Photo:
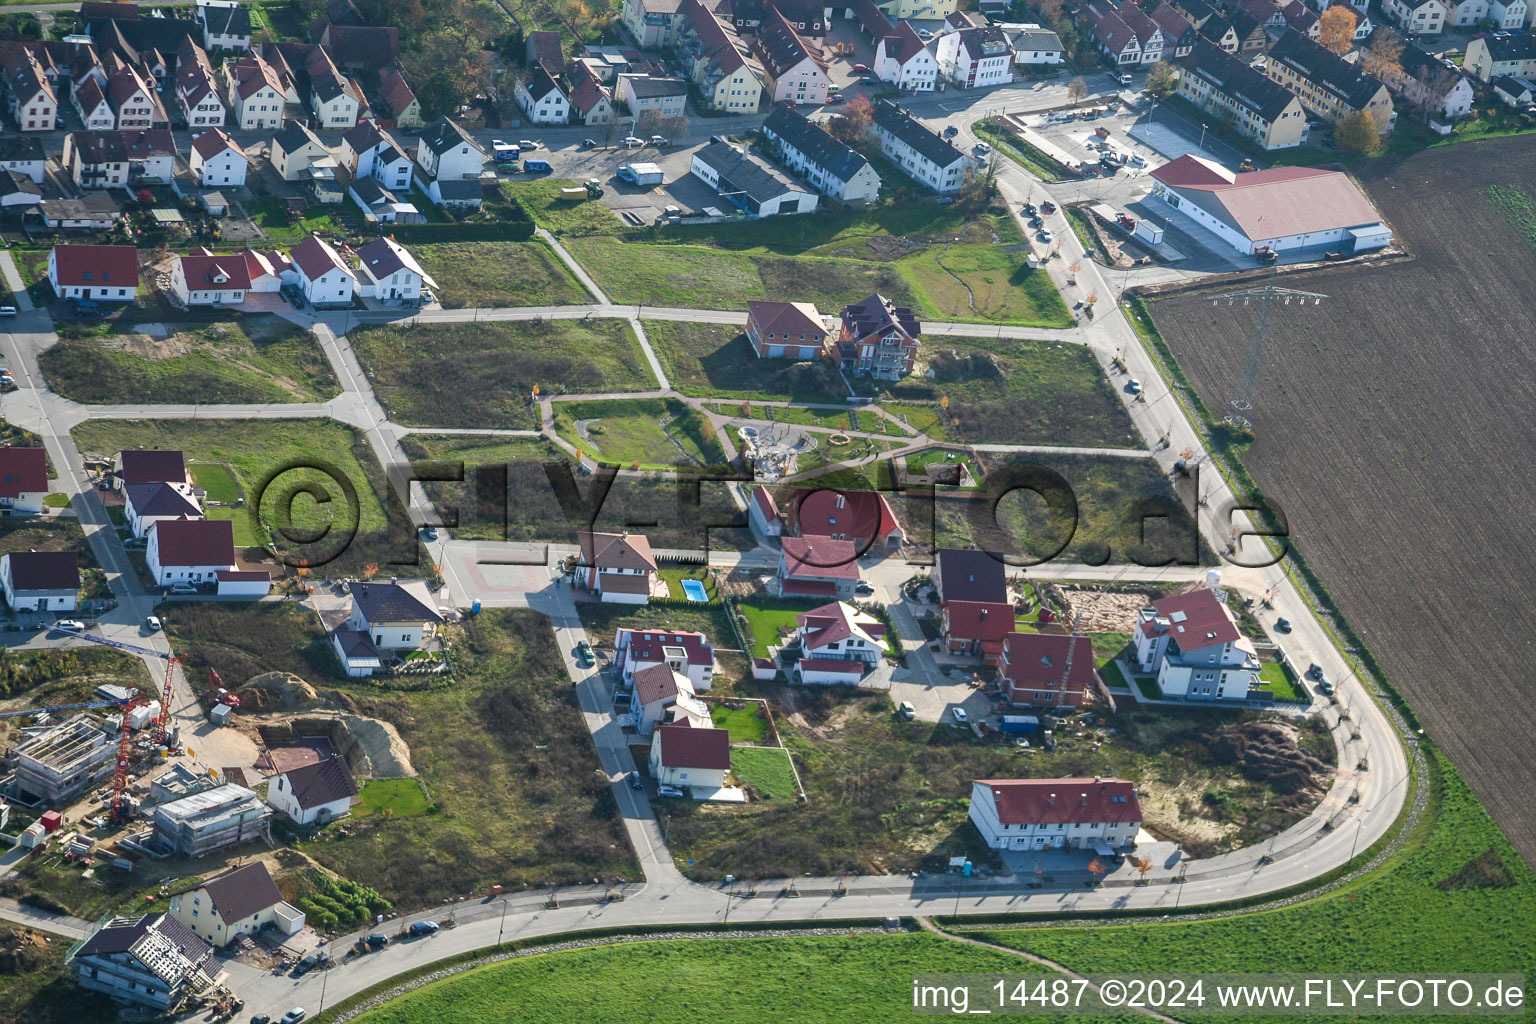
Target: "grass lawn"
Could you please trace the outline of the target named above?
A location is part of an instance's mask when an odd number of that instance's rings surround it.
[[[717,466],[726,463],[725,454],[705,416],[676,399],[656,399],[613,400],[557,402],[554,407],[555,429],[560,436],[582,452],[601,461],[631,467],[660,467],[664,468]]]
[[[1118,664],[1112,657],[1101,661],[1098,667],[1098,671],[1106,686],[1111,689],[1129,691],[1130,685]]]
[[[424,426],[525,428],[538,426],[528,399],[535,385],[544,395],[583,392],[644,390],[657,387],[635,336],[623,320],[611,319],[592,321],[494,322],[437,324],[409,327],[366,327],[351,336],[361,363],[373,375],[378,395],[396,422]]]
[[[1133,679],[1140,694],[1149,699],[1162,699],[1163,695],[1160,686],[1153,677],[1137,676]]]
[[[922,972],[985,972],[1039,975],[1043,969],[1007,954],[963,945],[925,934],[859,935],[755,938],[693,938],[676,942],[635,942],[513,959],[430,984],[355,1018],[358,1024],[438,1024],[451,1020],[516,1020],[521,1024],[568,1024],[575,1006],[587,1024],[689,1024],[706,1019],[716,1024],[755,1024],[763,1020],[855,1024],[891,1020],[912,1013],[911,977]],[[1103,1017],[1105,1024],[1131,1019]]]
[[[50,508],[67,508],[70,504],[69,496],[61,492],[54,492],[46,495],[43,502],[44,506]]]
[[[971,128],[977,136],[986,140],[999,152],[1019,164],[1032,174],[1048,183],[1066,180],[1070,175],[1066,168],[1053,158],[1005,128],[985,121],[978,121]]]
[[[731,770],[737,782],[750,788],[762,799],[778,801],[794,801],[798,793],[788,752],[780,748],[732,746],[731,751]]]
[[[739,602],[736,606],[751,629],[753,646],[752,657],[769,657],[768,646],[781,644],[781,631],[785,629],[793,630],[796,625],[796,615],[819,606],[821,602],[787,602],[766,599],[756,602]]]
[[[634,876],[635,869],[606,779],[592,771],[597,759],[545,616],[522,610],[492,610],[478,615],[452,631],[456,669],[451,684],[414,692],[385,691],[362,680],[345,688],[361,712],[396,724],[436,810],[413,816],[368,815],[349,824],[346,837],[323,836],[296,847],[339,874],[374,888],[402,910],[436,904],[451,896],[488,891],[493,883],[515,888]]]
[[[532,181],[507,182],[503,186],[504,195],[522,206],[537,225],[557,235],[615,235],[628,231],[629,227],[609,208],[599,200],[570,201],[559,198],[561,188],[581,186],[581,181],[548,178]]]
[[[311,203],[301,219],[292,220],[275,200],[252,200],[242,204],[250,217],[263,231],[271,241],[278,243],[296,243],[316,233],[331,235],[349,235],[348,229],[321,207]]]
[[[415,779],[396,779],[392,780],[374,779],[364,783],[360,789],[359,802],[353,805],[351,813],[355,819],[388,812],[393,818],[424,814],[428,810],[429,802],[420,782]]]
[[[696,397],[736,398],[769,401],[841,402],[847,390],[833,368],[822,360],[802,362],[784,359],[759,359],[741,329],[735,326],[673,321],[646,321],[643,326],[674,388],[684,394]]]
[[[261,547],[269,541],[258,530],[257,525],[252,522],[252,517],[246,509],[225,507],[207,507],[205,511],[205,518],[212,520],[226,520],[231,521],[235,545],[240,548]]]
[[[724,415],[762,421],[817,427],[838,431],[851,429],[850,411],[842,408],[810,408],[794,406],[776,406],[744,401],[739,403],[712,403],[709,408]]]
[[[1131,925],[966,930],[975,937],[1054,959],[1075,971],[1131,974],[1164,970],[1172,963],[1189,972],[1246,972],[1251,971],[1454,976],[1475,973],[1536,973],[1536,878],[1446,761],[1430,749],[1432,804],[1407,848],[1370,875],[1317,898],[1272,911],[1197,922],[1161,922],[1150,918]],[[1238,1018],[1201,1015],[1201,1019],[1220,1023]]]
[[[697,580],[702,582],[710,602],[717,602],[719,598],[718,588],[714,577],[707,566],[660,562],[658,569],[659,575],[668,585],[670,598],[681,600],[687,599],[681,582],[686,579]]]
[[[1028,268],[1026,252],[1008,252],[989,246],[957,246],[947,249],[935,246],[897,263],[917,299],[917,311],[922,319],[945,321],[983,321],[1049,328],[1071,328],[1075,322],[1045,270]]]
[[[908,476],[921,480],[927,478],[929,466],[963,466],[969,476],[961,475],[961,483],[947,486],[959,486],[965,488],[974,488],[982,486],[982,472],[976,460],[964,452],[949,448],[930,448],[904,457]]]
[[[104,456],[128,447],[167,448],[185,451],[189,462],[228,463],[247,498],[247,506],[230,512],[246,520],[252,534],[259,535],[254,516],[266,523],[275,543],[295,559],[304,558],[328,574],[357,573],[370,563],[403,574],[406,566],[418,564],[419,545],[364,437],[353,428],[330,420],[287,421],[269,420],[90,420],[73,429],[73,438],[82,451]]]
[[[221,463],[196,463],[187,466],[196,486],[204,490],[208,501],[223,504],[233,504],[242,499],[243,495],[240,486],[229,467]]]
[[[278,403],[324,401],[340,392],[322,348],[312,334],[276,317],[259,316],[205,325],[171,324],[169,338],[132,334],[63,339],[39,355],[39,365],[57,393],[80,402],[99,404],[134,402],[152,404],[207,403]]]
[[[941,417],[943,411],[936,405],[931,406],[900,403],[882,402],[881,408],[900,419],[916,430],[934,440],[948,440],[947,429]]]
[[[418,246],[413,251],[424,269],[439,283],[434,292],[445,308],[567,305],[590,301],[590,297],[548,247],[540,241],[524,242],[460,242],[448,244]]]
[[[1281,700],[1306,702],[1308,697],[1295,678],[1281,663],[1274,661],[1263,661],[1261,667],[1259,688],[1275,694],[1276,698]]]
[[[731,743],[756,743],[761,741],[769,734],[768,722],[761,710],[761,706],[754,702],[740,708],[731,708],[719,703],[711,703],[710,708],[711,719],[715,727],[728,729]]]

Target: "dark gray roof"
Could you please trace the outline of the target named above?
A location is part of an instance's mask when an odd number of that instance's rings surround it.
[[[116,918],[96,932],[75,953],[76,958],[98,955],[131,954],[162,980],[172,985],[182,982],[211,954],[211,946],[168,914],[162,913],[138,918]]]
[[[35,137],[0,133],[0,162],[37,161],[45,160],[41,140]]]
[[[831,136],[824,128],[795,110],[780,106],[774,109],[763,125],[765,133],[782,139],[784,143],[803,154],[810,162],[845,183],[869,164],[869,160],[850,147]]]
[[[359,582],[351,584],[350,591],[356,606],[369,622],[442,621],[442,617],[435,607],[425,603],[412,593],[412,589],[398,582]],[[419,584],[425,581],[414,580],[407,583]]]
[[[20,172],[12,170],[7,170],[0,174],[0,197],[16,194],[42,195],[42,188],[28,176]]]
[[[369,659],[380,660],[380,653],[367,633],[356,630],[337,629],[333,635],[344,656],[349,659]]]
[[[627,76],[630,87],[637,98],[650,98],[677,95],[687,95],[687,83],[677,78],[645,76]]]
[[[780,171],[745,154],[726,142],[716,142],[708,145],[695,154],[695,158],[715,170],[719,176],[720,191],[741,191],[759,203],[775,199],[789,191],[805,191]]]
[[[1492,60],[1499,62],[1531,59],[1536,57],[1536,36],[1530,35],[1504,37],[1488,36],[1483,39]]]
[[[302,148],[308,143],[312,142],[318,145],[323,145],[316,135],[305,125],[296,121],[288,121],[275,134],[273,138],[274,147],[282,149],[284,153],[291,153]]]
[[[208,6],[198,8],[207,29],[213,34],[250,37],[252,28],[249,12],[243,2],[226,7]]]
[[[440,155],[463,143],[467,143],[478,149],[482,147],[456,123],[445,117],[440,117],[421,133],[420,137],[430,150]]]
[[[44,216],[56,221],[67,220],[94,220],[102,217],[115,218],[121,214],[121,205],[108,192],[93,192],[77,199],[45,199],[38,205]]]
[[[943,549],[936,553],[936,569],[945,600],[1000,603],[1006,600],[1006,574],[1001,555],[985,551],[964,549]]]
[[[354,796],[359,792],[344,758],[339,755],[326,760],[301,766],[286,773],[288,783],[299,806],[305,810]]]
[[[28,552],[10,552],[5,557],[9,560],[11,581],[16,591],[50,590],[77,590],[80,580],[76,553],[72,551]]]
[[[1367,74],[1354,64],[1292,29],[1288,28],[1270,49],[1269,60],[1281,63],[1323,90],[1330,93],[1352,108],[1359,109],[1367,105],[1382,87],[1381,81]]]
[[[1017,51],[1063,51],[1063,46],[1057,33],[1041,28],[1030,28],[1015,33],[1012,38],[1012,48]]]
[[[203,882],[185,887],[180,892],[187,892],[202,888],[208,895],[214,908],[226,924],[232,924],[282,902],[282,897],[264,862],[257,861],[247,865],[233,868]]]
[[[1195,44],[1190,54],[1181,61],[1185,73],[1203,80],[1236,103],[1241,104],[1266,122],[1274,121],[1295,98],[1290,91],[1211,42],[1201,38]]]
[[[124,488],[126,502],[131,505],[137,516],[175,517],[183,515],[200,516],[203,512],[191,498],[171,484],[163,482],[127,483]]]
[[[464,179],[450,180],[438,179],[436,183],[441,197],[445,201],[469,201],[483,198],[483,189],[479,181],[474,179]]]
[[[876,103],[874,113],[874,122],[878,130],[887,132],[917,151],[923,157],[940,167],[948,167],[966,157],[961,151],[914,119],[905,111],[888,100],[881,100]]]
[[[1532,83],[1518,77],[1505,75],[1496,78],[1490,83],[1491,87],[1512,96],[1518,97],[1532,91]]]

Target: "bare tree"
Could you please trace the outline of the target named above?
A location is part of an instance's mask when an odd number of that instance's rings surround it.
[[[1080,76],[1076,76],[1068,84],[1067,92],[1069,101],[1074,105],[1079,104],[1088,93],[1088,87],[1086,81]]]
[[[1379,29],[1372,35],[1369,46],[1364,49],[1361,56],[1361,68],[1367,73],[1385,82],[1396,81],[1403,73],[1401,58],[1404,47],[1404,39],[1391,27],[1384,27]]]

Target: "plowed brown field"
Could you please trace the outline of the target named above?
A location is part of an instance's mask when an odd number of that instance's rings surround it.
[[[1507,196],[1536,198],[1536,138],[1525,137],[1435,149],[1363,172],[1361,182],[1416,259],[1376,268],[1347,265],[1282,276],[1279,284],[1329,295],[1320,310],[1278,307],[1273,317],[1254,419],[1259,437],[1244,460],[1256,481],[1287,514],[1293,536],[1391,678],[1530,864],[1536,861],[1536,645],[1536,473],[1536,207],[1512,211]],[[1187,293],[1150,303],[1157,326],[1212,410],[1227,408],[1241,366],[1254,308],[1218,306]],[[1492,186],[1507,199],[1497,204],[1488,194]]]

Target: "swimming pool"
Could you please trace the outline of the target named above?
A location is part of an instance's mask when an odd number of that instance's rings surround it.
[[[689,601],[694,602],[707,602],[709,599],[703,582],[695,579],[685,579],[681,581],[683,590]]]

